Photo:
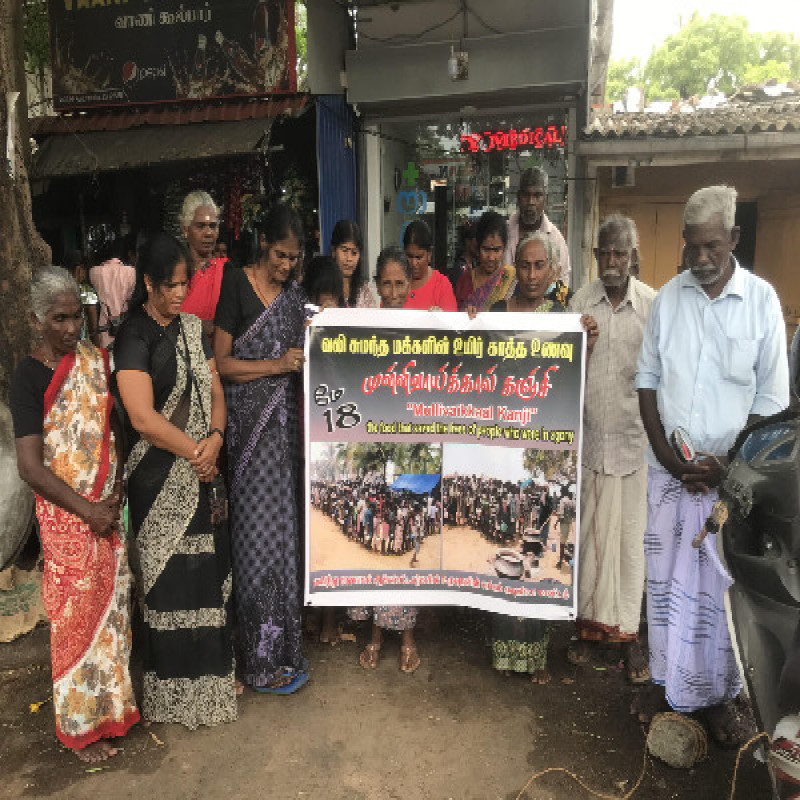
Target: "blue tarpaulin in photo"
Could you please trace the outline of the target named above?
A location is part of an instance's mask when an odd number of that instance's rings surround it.
[[[401,474],[389,488],[394,491],[406,490],[416,494],[428,494],[437,486],[440,481],[440,474]]]

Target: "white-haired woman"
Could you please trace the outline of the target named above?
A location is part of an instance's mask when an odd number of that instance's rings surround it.
[[[517,246],[515,264],[517,288],[514,295],[491,306],[491,311],[550,313],[564,312],[566,308],[550,290],[555,277],[557,267],[552,243],[546,234],[536,232],[522,239]],[[494,613],[492,617],[492,638],[493,666],[500,671],[528,673],[533,683],[544,684],[551,680],[547,665],[549,634],[549,624],[543,620],[518,618]],[[580,320],[588,335],[587,347],[590,353],[597,339],[597,324],[591,316],[583,315]],[[556,566],[561,567],[567,538],[562,534],[561,559]]]
[[[193,314],[201,319],[204,331],[209,337],[214,333],[214,317],[219,298],[226,258],[215,258],[214,253],[219,231],[219,210],[210,195],[206,191],[197,190],[188,194],[184,200],[180,216],[181,229],[185,238],[192,261],[192,277],[186,297],[181,307],[181,312]]]
[[[131,637],[129,615],[130,577],[120,520],[122,470],[109,387],[108,353],[80,337],[83,320],[79,288],[68,272],[58,267],[46,267],[35,275],[32,286],[32,322],[40,338],[33,352],[20,363],[12,378],[10,398],[20,476],[34,489],[44,557],[43,596],[50,622],[53,695],[57,738],[86,762],[105,760],[117,752],[106,740],[124,735],[139,719],[128,670]]]

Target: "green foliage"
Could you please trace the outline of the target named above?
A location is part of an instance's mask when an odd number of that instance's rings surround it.
[[[296,48],[296,61],[298,90],[301,91],[305,90],[307,82],[308,63],[307,40],[307,11],[306,0],[298,0],[295,4],[295,26]]]
[[[606,103],[622,100],[626,89],[634,85],[645,88],[646,102],[701,96],[714,89],[728,95],[747,83],[763,84],[770,79],[781,81],[800,78],[800,41],[794,35],[780,32],[762,34],[751,32],[745,17],[713,14],[705,19],[696,12],[678,33],[668,36],[660,46],[654,49],[643,68],[633,59],[612,61],[609,66],[606,95]]]
[[[24,23],[25,27],[24,34],[24,44],[26,67],[33,72],[38,73],[50,65],[50,45],[47,6],[46,0],[23,0]]]
[[[764,63],[749,65],[745,70],[742,76],[742,85],[752,84],[762,86],[772,79],[778,82],[785,82],[791,80],[793,76],[790,65],[785,62],[779,62],[772,59]]]
[[[335,445],[335,452],[331,451],[315,464],[316,473],[331,481],[335,475],[347,474],[352,475],[362,475],[369,472],[380,472],[386,478],[386,469],[390,461],[394,463],[395,474],[405,473],[416,474],[433,474],[441,471],[441,449],[425,442],[409,444],[384,442],[364,443],[339,443]]]
[[[571,451],[546,450],[542,449],[526,448],[523,454],[523,467],[532,475],[541,470],[548,481],[554,479],[559,473],[566,473],[572,456]]]
[[[621,59],[613,60],[609,63],[606,86],[606,103],[612,103],[624,100],[626,90],[641,85],[642,71],[639,59],[634,57],[630,59]]]
[[[747,65],[757,63],[760,57],[759,38],[749,32],[747,19],[739,16],[725,16],[713,14],[706,19],[695,13],[687,24],[676,34],[669,36],[660,47],[653,51],[645,66],[644,75],[650,99],[650,89],[661,93],[670,88],[677,90],[681,98],[706,94],[712,87],[729,95],[736,87]]]

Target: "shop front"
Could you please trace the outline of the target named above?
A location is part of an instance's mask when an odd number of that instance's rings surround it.
[[[462,255],[463,233],[488,209],[508,217],[517,210],[517,190],[521,173],[532,166],[542,167],[549,176],[548,217],[564,231],[567,213],[567,111],[563,109],[532,109],[526,112],[512,112],[421,120],[386,119],[380,122],[382,219],[381,240],[383,245],[401,243],[405,228],[412,219],[424,219],[434,233],[434,264],[443,271]]]
[[[254,228],[270,200],[289,195],[297,207],[307,209],[313,221],[316,208],[316,190],[313,160],[308,170],[308,152],[313,154],[315,137],[313,110],[307,108],[305,97],[194,108],[190,114],[161,106],[132,114],[116,110],[76,116],[34,119],[32,129],[39,146],[34,156],[31,173],[34,217],[37,227],[52,249],[55,264],[71,249],[85,250],[93,227],[107,224],[134,250],[137,238],[162,229],[179,234],[178,216],[185,195],[196,188],[208,191],[222,210],[220,239],[227,244],[229,253],[241,264],[251,256]],[[196,122],[186,122],[183,116],[193,116]],[[215,119],[225,113],[227,120]]]
[[[582,249],[582,225],[569,224],[583,215],[583,166],[574,155],[575,136],[587,121],[596,3],[590,0],[566,4],[531,3],[527,0],[476,0],[458,9],[450,0],[423,0],[366,6],[357,17],[356,46],[346,52],[347,98],[362,117],[361,215],[365,225],[368,261],[371,265],[382,246],[400,242],[406,224],[418,216],[426,220],[434,233],[435,265],[443,271],[451,266],[460,249],[459,235],[465,224],[491,208],[507,217],[515,212],[520,174],[529,167],[540,166],[549,174],[548,217],[565,233],[571,254]]]

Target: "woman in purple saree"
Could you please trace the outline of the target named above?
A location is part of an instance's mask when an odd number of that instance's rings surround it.
[[[287,694],[301,687],[308,680],[302,653],[301,606],[301,458],[298,418],[299,375],[303,367],[304,307],[306,296],[292,278],[302,247],[302,227],[294,210],[278,205],[267,216],[262,231],[267,241],[256,264],[225,273],[216,314],[214,347],[219,371],[224,381],[228,413],[227,442],[234,590],[237,611],[242,680],[256,691]]]

